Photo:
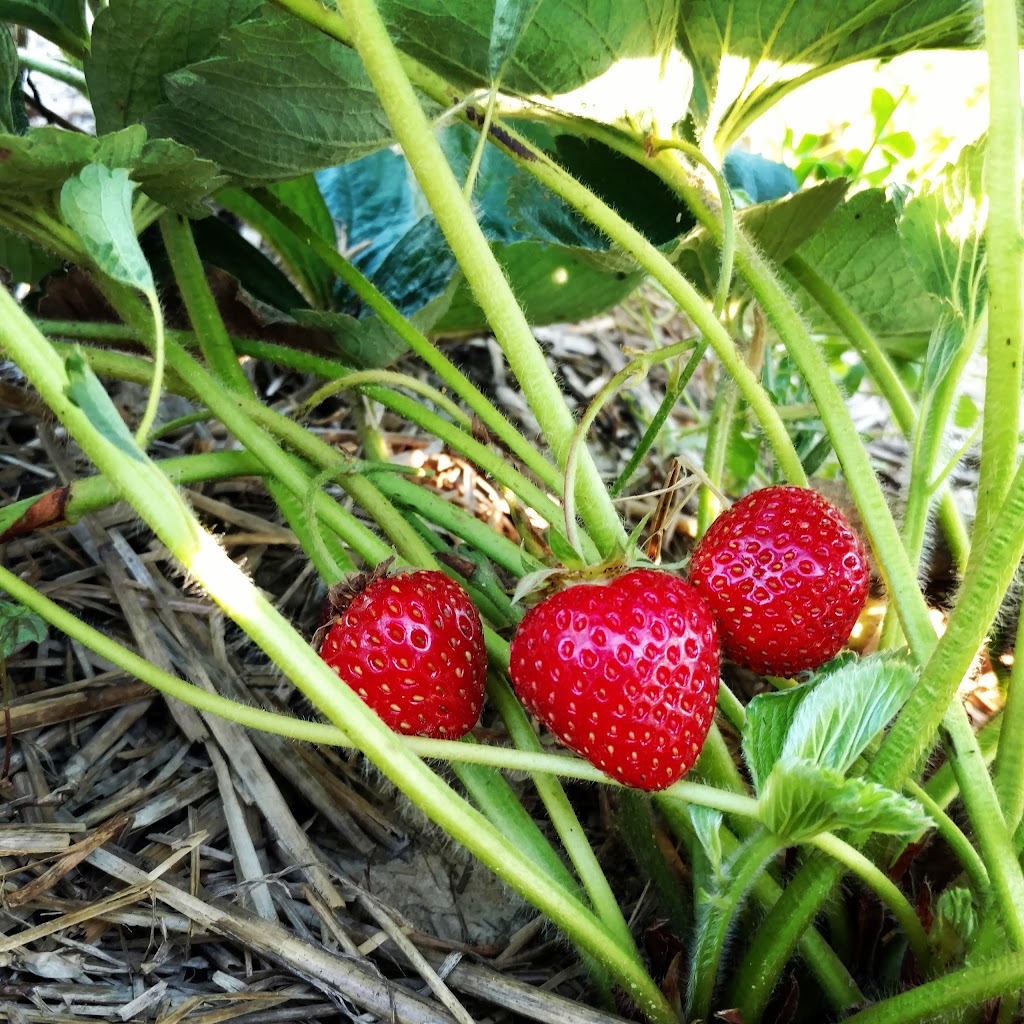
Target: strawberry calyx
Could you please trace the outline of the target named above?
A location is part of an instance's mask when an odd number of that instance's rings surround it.
[[[637,568],[655,568],[649,560],[635,555],[629,558],[621,549],[601,562],[590,565],[549,567],[524,574],[520,579],[511,598],[512,603],[529,607],[560,591],[582,583],[595,584],[606,584]]]

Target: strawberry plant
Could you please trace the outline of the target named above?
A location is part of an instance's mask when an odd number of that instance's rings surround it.
[[[65,57],[44,69],[0,30],[0,350],[96,472],[0,509],[0,540],[36,533],[126,500],[194,587],[233,621],[309,705],[235,700],[184,681],[71,614],[5,561],[0,584],[10,601],[168,696],[259,731],[358,751],[435,824],[557,927],[586,965],[594,999],[652,1021],[830,1019],[886,1024],[1018,1014],[1024,986],[1024,746],[1024,671],[1005,645],[1005,707],[976,731],[959,696],[989,638],[1019,629],[1011,593],[1024,546],[1024,470],[1018,465],[1023,344],[1018,10],[1006,0],[947,0],[827,5],[655,0],[649,4],[355,0],[108,0],[0,0],[0,20],[46,36]],[[912,141],[887,131],[894,98],[874,97],[879,166],[857,153],[815,185],[737,145],[780,97],[844,64],[921,49],[975,47],[980,23],[990,72],[988,132],[913,190],[892,179]],[[326,585],[394,559],[398,575],[372,582],[325,628],[317,651],[202,523],[181,487],[241,476],[256,478]],[[644,351],[632,346],[574,408],[532,328],[605,310],[645,284],[680,317]],[[673,967],[642,951],[600,844],[589,840],[574,779],[594,783],[672,924]],[[644,475],[658,485],[665,455],[692,470],[697,545],[690,564],[655,567],[670,515],[651,523],[618,500]],[[392,425],[462,460],[504,501],[514,533],[431,488],[394,456]],[[27,123],[21,85],[26,68],[58,74],[89,97],[96,133]],[[881,404],[906,450],[906,481],[890,495],[850,406],[865,394]],[[591,432],[651,380],[664,381],[618,471],[608,472]],[[868,588],[863,545],[870,548],[886,613],[870,653],[842,652]],[[500,387],[482,387],[439,338],[487,329]],[[524,613],[512,595],[559,568],[592,575],[628,563],[630,571],[563,589]],[[937,634],[925,557],[940,534],[957,577]],[[269,366],[311,382],[306,406],[276,404],[259,374]],[[849,913],[869,905],[885,915],[884,941],[868,952],[850,936]],[[199,420],[225,442],[168,458],[163,438]],[[335,445],[306,420],[326,402],[344,410],[346,445]],[[808,487],[839,479],[857,513],[855,530]],[[137,416],[113,402],[117,382],[143,384],[148,398]],[[978,466],[969,516],[950,484],[965,462]],[[978,355],[984,355],[983,402],[964,392]],[[165,419],[164,397],[189,402],[184,419]],[[528,773],[528,797],[509,787],[504,772]],[[570,750],[552,748],[530,714],[545,722]],[[693,400],[695,380],[714,396],[706,408]],[[800,571],[771,576],[791,551]],[[669,430],[684,406],[697,422]]]

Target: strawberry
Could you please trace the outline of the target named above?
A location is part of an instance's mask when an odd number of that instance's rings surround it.
[[[486,656],[480,617],[464,589],[439,570],[423,570],[387,577],[371,576],[369,581],[332,589],[333,620],[322,628],[321,658],[395,731],[406,734],[456,740],[476,724],[482,707],[486,677]]]
[[[818,667],[835,656],[845,643],[865,603],[869,587],[869,570],[864,546],[840,511],[814,491],[794,486],[772,486],[751,492],[719,517],[696,546],[690,563],[689,580],[703,593],[718,621],[723,652],[738,663],[759,673],[786,677]]]
[[[714,619],[698,591],[682,580],[665,572],[637,568],[602,583],[581,583],[552,594],[526,613],[512,641],[510,667],[513,686],[522,703],[566,745],[618,781],[647,791],[668,787],[693,766],[711,726],[719,685],[719,652]]]

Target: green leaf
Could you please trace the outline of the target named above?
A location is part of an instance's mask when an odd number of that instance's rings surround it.
[[[14,114],[15,104],[20,103],[20,69],[17,48],[13,35],[0,18],[0,130],[6,133],[17,134]]]
[[[488,56],[488,75],[491,82],[496,84],[500,81],[506,67],[518,48],[523,36],[541,5],[542,0],[495,0],[494,11]]]
[[[155,285],[151,270],[139,244],[132,221],[132,197],[136,185],[129,178],[125,168],[110,169],[100,164],[89,164],[78,175],[66,181],[61,191],[61,210],[66,223],[78,236],[85,250],[101,272],[122,284],[148,292],[154,291]]]
[[[878,654],[867,658],[839,657],[825,666],[814,681],[782,691],[757,695],[749,702],[742,738],[742,751],[756,788],[760,791],[776,763],[784,759],[805,760],[842,773],[848,769],[875,735],[880,732],[902,705],[917,680],[913,670],[898,654]]]
[[[840,772],[823,768],[811,762],[786,758],[777,764],[770,774],[759,799],[759,816],[766,827],[788,843],[798,843],[823,832],[847,828],[890,834],[905,834],[919,831],[927,825],[929,819],[919,804],[889,789],[857,778],[845,779]]]
[[[899,655],[880,654],[843,664],[819,680],[794,713],[779,759],[805,761],[842,773],[846,772],[871,741],[888,723],[907,699],[918,679],[914,669]]]
[[[748,704],[742,737],[742,752],[756,791],[761,792],[773,768],[780,758],[794,718],[801,704],[814,689],[813,683],[775,692],[768,692],[756,695]]]
[[[217,194],[217,201],[258,231],[264,240],[278,255],[295,277],[313,306],[322,309],[329,309],[333,300],[334,273],[304,242],[282,227],[280,223],[261,203],[259,194],[254,195],[239,189],[226,189]],[[337,245],[336,230],[331,215],[314,177],[307,175],[270,186],[271,193],[284,203],[308,225],[312,234],[326,241],[333,247]]]
[[[327,329],[332,333],[338,349],[337,358],[356,368],[380,368],[391,364],[407,350],[407,346],[395,332],[373,314],[361,320],[340,312],[313,310],[294,310],[293,315],[298,323]]]
[[[920,389],[923,396],[931,395],[941,384],[947,375],[966,339],[966,327],[960,314],[951,310],[942,312],[930,336],[926,353],[921,385]]]
[[[34,285],[46,275],[61,266],[61,261],[57,256],[44,250],[27,239],[0,227],[0,266],[9,271],[14,282]]]
[[[894,97],[884,88],[876,87],[872,92],[870,107],[873,118],[876,135],[880,135],[895,111],[897,103]]]
[[[777,262],[785,260],[825,221],[840,202],[846,189],[846,181],[837,179],[798,192],[783,199],[748,207],[736,212],[737,222],[747,237],[753,241],[766,257]],[[677,267],[699,289],[710,297],[717,286],[720,262],[720,249],[703,228],[698,228],[685,238],[673,255]]]
[[[606,256],[607,242],[563,203],[542,188],[497,147],[486,144],[473,195],[480,225],[508,276],[532,324],[577,320],[596,313],[628,295],[642,278],[631,263],[623,270],[616,257]],[[403,156],[389,149],[316,175],[328,207],[354,253],[351,260],[402,313],[413,314],[457,281],[452,305],[435,326],[438,331],[463,331],[483,328],[484,317],[460,273],[434,217],[424,213],[425,202]],[[442,131],[440,138],[455,172],[461,179],[467,172],[478,136],[463,125]]]
[[[68,399],[83,412],[105,440],[136,461],[146,462],[145,455],[139,448],[124,422],[119,415],[100,381],[90,367],[81,348],[77,347],[65,358],[65,367],[69,380],[66,392]]]
[[[143,120],[154,136],[169,136],[194,149],[243,183],[266,183],[293,178],[310,171],[342,163],[377,150],[391,142],[391,129],[357,54],[309,25],[273,9],[223,32],[210,56],[163,77],[166,102],[148,111]]]
[[[534,325],[562,322],[578,322],[622,301],[633,292],[643,279],[643,273],[610,270],[595,265],[590,259],[567,248],[536,242],[523,241],[509,244],[491,243],[494,254],[512,284],[518,299],[529,322]],[[487,322],[469,287],[459,275],[457,288],[449,308],[434,327],[438,333],[462,333],[482,329]]]
[[[953,415],[953,422],[955,427],[962,430],[972,429],[976,425],[979,415],[978,406],[968,394],[961,394],[957,400]]]
[[[740,0],[734,3],[708,3],[703,0],[679,0],[678,43],[694,65],[694,113],[699,125],[707,122],[713,104],[724,116],[719,127],[714,125],[717,147],[724,152],[740,139],[748,123],[797,85],[851,61],[894,56],[915,49],[972,46],[976,33],[974,8],[963,0],[921,0],[912,4],[897,0],[878,0],[866,4],[858,0],[840,0],[826,5],[815,0]]]
[[[970,890],[962,887],[954,886],[943,891],[938,898],[935,909],[936,924],[940,927],[949,927],[962,945],[971,945],[977,933],[979,923],[973,895]]]
[[[79,56],[83,55],[87,49],[89,37],[85,14],[85,0],[0,0],[0,23],[5,22],[21,25],[48,39],[59,47]]]
[[[672,45],[677,15],[675,0],[651,0],[645,3],[608,3],[604,0],[576,0],[572,3],[541,3],[525,0],[495,6],[475,0],[379,0],[379,8],[398,47],[457,84],[471,88],[487,87],[494,81],[493,66],[498,55],[512,53],[501,77],[503,91],[549,97],[574,90],[600,76],[620,61],[648,58],[655,69]],[[647,100],[642,89],[632,105],[646,110]],[[623,106],[622,93],[615,100]],[[533,18],[526,16],[534,6]],[[523,25],[516,38],[519,21]]]
[[[8,600],[0,600],[0,656],[6,659],[31,643],[40,643],[47,637],[47,623],[33,612],[22,605]]]
[[[253,14],[263,0],[113,0],[98,14],[94,24],[90,54],[83,65],[99,134],[105,134],[141,121],[166,98],[163,82],[165,76],[210,55],[216,49],[222,32]]]
[[[721,876],[723,869],[723,852],[721,840],[721,828],[724,818],[722,812],[696,804],[688,804],[686,808],[696,836],[715,876]]]
[[[895,201],[888,199],[883,189],[872,189],[859,192],[836,208],[817,232],[799,247],[798,253],[846,302],[874,334],[883,337],[929,333],[939,313],[939,303],[922,285],[909,260],[899,228],[900,211]],[[824,332],[834,331],[815,304],[806,299],[803,311],[815,329]]]
[[[981,141],[963,149],[956,164],[946,166],[937,180],[928,184],[926,189],[906,202],[900,229],[910,263],[925,289],[959,313],[970,329],[984,307],[986,296],[984,269],[984,232],[987,210],[984,182],[985,141]]]
[[[26,195],[37,199],[43,194],[59,190],[67,179],[93,163],[127,168],[146,193],[161,203],[186,212],[194,211],[203,197],[225,184],[226,180],[212,163],[198,159],[193,151],[168,139],[147,140],[146,130],[139,125],[100,138],[48,126],[31,129],[26,135],[0,135],[0,205],[4,195]]]

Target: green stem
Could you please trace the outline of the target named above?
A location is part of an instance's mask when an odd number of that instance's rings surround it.
[[[467,458],[492,480],[512,491],[550,523],[559,525],[563,517],[562,509],[539,487],[516,470],[507,458],[476,440],[472,436],[405,395],[381,387],[366,385],[366,396],[421,427]],[[348,374],[352,371],[342,364],[273,344],[236,339],[238,352],[329,378]],[[145,384],[152,382],[152,363],[142,358],[86,347],[85,352],[96,373]],[[298,425],[260,403],[242,396],[241,401],[249,415],[263,427],[304,445],[312,437]],[[172,374],[167,386],[188,397],[197,398],[196,390]],[[87,326],[46,322],[46,326],[58,328],[57,333],[75,336],[80,332],[65,329],[81,326],[88,337],[97,336]],[[101,334],[127,338],[138,338],[138,330],[111,326]],[[193,340],[193,335],[182,332],[168,332],[168,338],[179,346]],[[584,554],[589,558],[596,557],[596,550],[588,535],[583,535]],[[71,347],[59,342],[53,342],[58,351],[69,351]],[[555,490],[562,490],[559,477]]]
[[[914,953],[920,970],[926,974],[931,960],[928,937],[914,909],[896,885],[866,857],[853,847],[832,834],[826,833],[811,839],[808,844],[818,848],[840,863],[863,882],[891,912],[903,930]]]
[[[800,949],[804,959],[833,1006],[844,1007],[855,1005],[863,1001],[863,996],[840,959],[812,923],[799,938]],[[683,803],[662,794],[656,794],[656,802],[678,837],[682,837],[692,831]],[[771,908],[778,902],[784,891],[769,872],[762,872],[755,880],[751,894],[763,908]],[[732,856],[741,844],[724,826],[720,831],[724,854]],[[674,793],[674,788],[667,793]]]
[[[700,339],[696,347],[685,365],[674,379],[670,376],[670,384],[654,416],[631,454],[627,463],[610,489],[610,493],[613,498],[617,497],[629,482],[659,435],[670,414],[684,393],[689,382],[704,356],[708,346],[704,339]]]
[[[963,709],[954,704],[944,718],[943,725],[948,734],[952,749],[950,755],[954,773],[977,836],[983,859],[988,870],[992,889],[1010,943],[1015,950],[1024,952],[1024,876],[1012,842],[1012,833],[1008,828],[973,730]]]
[[[386,469],[374,473],[371,466],[370,478],[380,491],[392,501],[421,515],[431,522],[464,541],[473,549],[516,576],[543,568],[543,564],[534,559],[517,544],[505,537],[490,524],[472,515],[434,491],[427,485],[416,483],[402,476],[398,476]]]
[[[702,906],[690,969],[690,982],[687,994],[685,1020],[710,1020],[713,997],[723,949],[729,928],[752,885],[767,863],[785,844],[770,832],[760,831],[746,841],[726,869],[727,880],[723,890],[708,897]]]
[[[935,635],[914,571],[903,547],[891,512],[842,394],[834,382],[826,360],[764,258],[742,233],[737,234],[736,266],[796,364],[811,393],[843,469],[891,599],[898,612],[911,648],[922,661],[935,645]],[[687,202],[712,236],[718,238],[718,221],[708,209],[702,196],[694,189],[685,170],[671,154],[664,154],[649,163]]]
[[[670,140],[657,140],[652,147],[654,153],[666,149],[676,149],[683,152],[705,169],[715,182],[720,206],[721,222],[721,269],[712,307],[713,314],[717,317],[721,316],[728,298],[732,282],[734,265],[736,228],[732,194],[722,174],[705,156],[696,145],[682,140],[672,139]]]
[[[541,454],[538,448],[513,427],[488,398],[388,301],[386,297],[345,258],[316,234],[304,221],[269,192],[259,192],[259,199],[280,222],[308,245],[329,267],[386,325],[392,328],[409,347],[480,419],[490,432],[498,438],[554,493],[559,494],[563,475]]]
[[[168,212],[160,220],[162,238],[193,329],[206,362],[216,376],[230,389],[243,393],[250,391],[250,385],[242,369],[212,293],[187,218],[174,212]]]
[[[1012,953],[946,975],[888,999],[845,1019],[846,1024],[921,1024],[946,1019],[947,1015],[962,1010],[981,1007],[987,1000],[1005,993],[1018,991],[1024,987],[1024,954]]]
[[[641,360],[633,360],[606,383],[592,400],[576,427],[565,458],[563,494],[563,507],[565,535],[573,550],[580,552],[580,541],[576,520],[576,495],[577,471],[582,453],[586,452],[586,438],[593,423],[606,403],[631,381],[640,376],[645,368]]]
[[[697,537],[702,537],[721,510],[719,501],[713,488],[721,489],[729,447],[733,423],[739,399],[738,392],[731,379],[720,381],[710,418],[704,460],[704,470],[709,480],[714,484],[714,488],[707,486],[701,488],[698,500]]]
[[[549,775],[539,774],[534,776],[534,785],[599,918],[614,936],[622,948],[631,950],[640,958],[633,937],[616,896],[611,887],[586,834],[559,780]],[[519,750],[540,753],[540,742],[525,711],[504,679],[492,676],[488,696],[497,709],[514,743]]]
[[[403,151],[476,299],[487,319],[559,465],[563,467],[575,425],[557,383],[515,297],[449,165],[374,4],[365,0],[339,0],[338,8],[349,25],[353,46],[358,52]],[[607,554],[626,540],[625,531],[589,454],[581,463],[580,489],[584,523],[600,550]]]
[[[268,491],[298,539],[305,553],[314,567],[320,579],[330,584],[340,581],[344,576],[355,571],[356,567],[344,546],[333,532],[321,530],[319,521],[311,524],[306,514],[305,503],[301,501],[283,484],[274,477],[266,477],[266,484]]]
[[[933,825],[964,869],[977,895],[981,898],[989,891],[989,876],[982,860],[965,834],[921,785],[909,780],[904,785],[904,793],[919,802],[931,818]]]
[[[29,52],[25,50],[19,49],[18,54],[19,63],[28,70],[38,72],[72,87],[85,96],[89,95],[84,74],[77,68],[72,65],[60,60],[51,60]]]
[[[909,440],[917,433],[917,412],[912,399],[887,355],[859,317],[819,273],[797,254],[786,260],[785,267],[835,324],[858,353],[876,386],[888,403],[900,432]],[[939,501],[939,520],[957,565],[962,572],[966,567],[970,546],[970,537],[950,490],[943,486]]]
[[[343,727],[363,753],[425,813],[507,883],[541,910],[576,943],[607,965],[623,987],[653,1021],[677,1024],[672,1008],[631,951],[623,950],[608,930],[571,895],[536,867],[535,863],[403,745],[395,743],[394,733],[347,687],[339,687],[335,675],[203,529],[159,469],[141,451],[130,452],[108,440],[66,396],[70,383],[63,363],[22,312],[13,297],[0,288],[0,341],[73,437],[102,472],[106,473],[183,567],[317,707],[335,724]]]
[[[985,186],[989,207],[985,236],[988,291],[988,344],[981,456],[974,536],[975,551],[983,543],[999,512],[1017,462],[1022,355],[1024,351],[1024,246],[1022,242],[1021,183],[1021,136],[1020,77],[1018,43],[1018,6],[1015,0],[983,0],[984,33],[989,67],[990,122],[985,159]]]
[[[166,359],[164,323],[157,296],[154,290],[149,290],[144,293],[153,318],[154,353],[152,385],[143,414],[136,431],[136,442],[144,447],[152,432],[161,401]]]
[[[999,743],[995,761],[994,780],[999,800],[1008,828],[1013,833],[1024,819],[1024,743],[1018,742]],[[1003,710],[1003,720],[1008,723],[1008,735],[1024,736],[1024,614],[1018,618],[1014,650],[1019,654],[1014,659],[1007,691],[1006,703]]]
[[[729,994],[729,1005],[738,1008],[744,1021],[753,1024],[759,1021],[781,971],[801,942],[807,928],[812,924],[825,898],[842,877],[843,868],[838,862],[821,855],[809,860],[787,885],[762,922],[735,975]],[[832,1002],[833,1010],[842,1011],[855,1003],[847,1001],[850,994],[839,991],[839,1001]]]
[[[366,370],[349,373],[322,386],[309,398],[304,401],[297,411],[300,416],[307,414],[322,402],[340,391],[350,389],[364,389],[371,386],[378,386],[386,388],[402,387],[427,399],[446,412],[459,427],[467,432],[471,431],[472,421],[458,406],[438,390],[424,381],[406,374],[385,370]]]

